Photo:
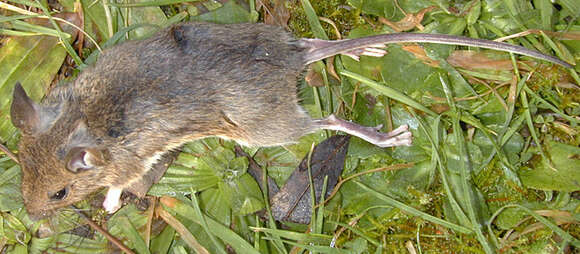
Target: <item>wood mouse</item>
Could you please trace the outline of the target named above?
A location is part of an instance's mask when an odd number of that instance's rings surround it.
[[[190,141],[211,136],[230,139],[247,146],[274,146],[292,143],[302,136],[320,129],[339,130],[359,137],[378,146],[387,147],[411,144],[411,135],[406,124],[388,133],[377,132],[378,127],[366,127],[331,116],[323,119],[312,119],[298,104],[296,84],[308,64],[336,54],[381,56],[385,52],[377,48],[389,43],[408,42],[428,42],[483,47],[526,55],[571,67],[559,59],[517,46],[497,42],[445,35],[404,33],[380,35],[350,40],[328,41],[313,39],[296,39],[289,33],[280,28],[262,24],[237,24],[223,25],[204,23],[184,23],[162,30],[152,37],[144,40],[127,42],[104,51],[96,64],[82,72],[75,81],[52,89],[41,103],[33,102],[20,85],[15,85],[11,110],[12,123],[23,133],[18,149],[22,171],[22,192],[26,209],[35,219],[46,216],[56,209],[69,205],[104,187],[109,188],[103,205],[108,212],[113,212],[121,206],[119,198],[123,190],[133,191],[142,197],[151,185],[167,168],[165,154]]]

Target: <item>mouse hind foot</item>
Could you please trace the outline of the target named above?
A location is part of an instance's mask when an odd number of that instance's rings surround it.
[[[359,61],[360,56],[366,55],[364,56],[380,57],[384,56],[387,52],[384,48],[387,46],[383,43],[369,44],[363,44],[357,45],[347,43],[357,39],[349,39],[334,41],[318,39],[301,39],[298,43],[308,50],[304,61],[308,64],[335,55],[340,54],[348,56],[357,61]],[[344,46],[348,44],[349,46]]]
[[[333,115],[323,119],[317,119],[313,121],[318,129],[325,129],[341,131],[360,138],[379,147],[409,146],[412,142],[412,134],[408,130],[408,125],[403,125],[392,131],[387,133],[378,132],[382,125],[375,127],[369,127],[358,125],[358,124],[340,119]]]
[[[361,56],[381,57],[385,55],[387,51],[383,49],[386,45],[379,44],[378,45],[374,45],[363,48],[359,48],[351,50],[342,53],[340,54],[345,55],[355,60],[355,61],[359,61]]]

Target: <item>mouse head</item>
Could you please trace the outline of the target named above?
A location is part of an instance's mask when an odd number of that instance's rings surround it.
[[[51,214],[55,209],[67,206],[82,199],[103,186],[106,178],[103,174],[103,167],[107,165],[108,158],[106,149],[100,148],[96,139],[91,136],[84,121],[69,110],[66,110],[66,103],[61,102],[46,106],[37,104],[29,98],[20,84],[16,84],[11,107],[11,115],[12,123],[21,131],[22,135],[19,146],[19,159],[22,170],[22,192],[26,209],[33,218],[41,218]]]

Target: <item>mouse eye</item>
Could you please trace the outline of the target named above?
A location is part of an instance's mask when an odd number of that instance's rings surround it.
[[[55,193],[50,193],[49,191],[49,196],[51,200],[55,201],[59,201],[64,199],[67,196],[68,192],[68,188],[66,187],[60,190]]]

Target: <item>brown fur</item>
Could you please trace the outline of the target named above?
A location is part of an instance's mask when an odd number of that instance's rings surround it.
[[[210,136],[216,136],[233,139],[243,144],[254,146],[270,146],[291,143],[312,129],[311,119],[297,105],[296,82],[304,67],[301,57],[303,49],[293,43],[295,39],[280,29],[261,24],[250,25],[182,24],[163,30],[154,37],[140,41],[131,41],[105,51],[95,66],[81,73],[75,82],[53,90],[38,107],[39,115],[47,115],[48,109],[54,109],[57,113],[47,120],[51,123],[32,133],[23,133],[20,145],[20,156],[23,172],[22,189],[26,207],[30,214],[45,215],[52,210],[74,203],[102,187],[127,187],[130,182],[139,181],[152,165],[144,165],[154,154],[162,154],[188,141]],[[66,156],[74,147],[87,147],[95,149],[103,161],[102,165],[76,173],[66,169]],[[50,195],[69,187],[67,197],[61,201],[51,200]]]

